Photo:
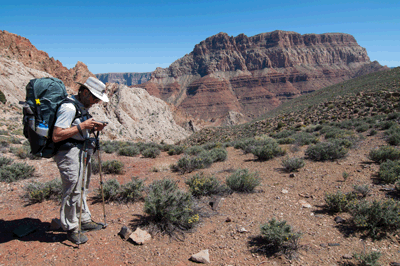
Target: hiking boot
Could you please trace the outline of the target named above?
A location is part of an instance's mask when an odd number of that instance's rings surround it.
[[[82,223],[81,228],[82,231],[95,231],[99,230],[103,228],[103,225],[95,222],[94,221],[90,221],[92,222]]]
[[[88,237],[86,236],[82,233],[81,232],[79,237],[79,233],[76,231],[71,230],[67,232],[67,239],[73,243],[76,244],[83,244],[87,242],[88,241]]]

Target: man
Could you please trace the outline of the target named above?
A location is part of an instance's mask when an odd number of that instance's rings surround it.
[[[87,112],[90,107],[101,101],[108,102],[109,100],[105,92],[105,85],[99,80],[90,76],[84,84],[80,83],[78,94],[70,97],[71,102],[64,102],[57,112],[57,116],[52,137],[53,141],[59,148],[55,156],[55,160],[59,169],[62,181],[63,189],[63,194],[60,212],[61,223],[62,227],[67,233],[67,237],[71,242],[80,244],[84,243],[89,239],[84,234],[79,232],[79,217],[81,212],[81,231],[97,230],[101,229],[102,225],[92,221],[91,216],[86,200],[87,190],[89,186],[91,171],[90,157],[93,153],[93,147],[89,147],[88,142],[90,131],[101,131],[106,125],[95,121]],[[82,184],[84,172],[87,172],[86,183]],[[81,200],[81,186],[84,185],[84,191]],[[87,163],[85,168],[84,162],[85,154],[87,158]]]

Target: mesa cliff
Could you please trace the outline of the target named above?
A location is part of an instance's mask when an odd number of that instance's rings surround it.
[[[63,66],[61,62],[50,57],[46,52],[38,50],[27,38],[5,31],[0,30],[0,56],[10,60],[14,60],[20,62],[26,67],[48,73],[52,76],[58,78],[64,82],[66,86],[72,89],[73,91],[77,89],[79,85],[74,82],[83,82],[90,76],[95,77],[95,75],[88,70],[87,66],[83,63],[78,61],[74,68],[69,69]]]
[[[286,31],[275,31],[256,35],[251,37],[241,34],[235,37],[229,36],[225,33],[219,33],[206,39],[195,46],[193,51],[173,63],[167,68],[158,68],[152,73],[149,81],[141,85],[134,85],[144,88],[151,94],[173,104],[196,118],[219,124],[232,124],[229,118],[233,115],[241,117],[241,121],[248,120],[275,108],[284,102],[304,94],[309,93],[327,86],[365,74],[386,69],[377,62],[371,62],[364,47],[359,46],[354,37],[348,34],[340,33],[310,34],[302,35],[298,33]]]
[[[150,79],[151,75],[151,72],[144,72],[142,73],[132,72],[130,73],[108,73],[96,74],[95,76],[104,83],[115,83],[130,86],[138,84],[142,84],[146,82]]]

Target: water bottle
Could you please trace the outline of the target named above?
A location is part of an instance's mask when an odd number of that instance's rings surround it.
[[[40,135],[46,137],[48,136],[48,130],[49,130],[48,126],[44,123],[39,123],[39,124],[36,128],[36,132]]]

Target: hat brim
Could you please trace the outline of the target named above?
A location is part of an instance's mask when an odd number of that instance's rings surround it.
[[[81,85],[85,87],[97,98],[104,102],[109,102],[109,99],[107,95],[105,94],[107,93],[101,93],[103,94],[97,93],[99,92],[95,90],[85,84],[78,82],[76,82],[76,83]]]

